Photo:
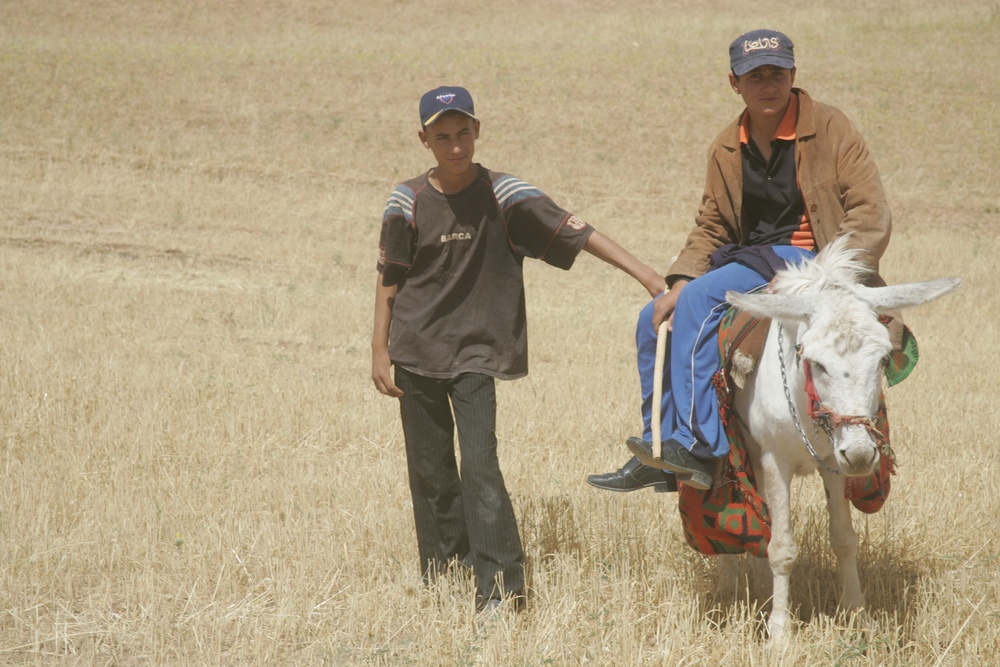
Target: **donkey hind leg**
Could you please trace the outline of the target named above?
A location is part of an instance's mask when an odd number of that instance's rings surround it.
[[[753,589],[759,602],[759,606],[763,607],[772,601],[773,593],[773,578],[769,558],[764,558],[750,557],[749,559]]]
[[[740,598],[740,591],[742,587],[742,579],[740,575],[740,556],[733,554],[720,554],[715,561],[717,565],[714,594],[716,599],[725,604],[729,604]]]
[[[760,612],[770,601],[773,589],[771,568],[767,557],[761,558],[747,555],[724,554],[718,556],[714,591],[716,600],[726,605],[744,601]]]
[[[768,630],[772,641],[778,640],[790,626],[789,598],[790,594],[790,576],[798,554],[792,531],[790,489],[792,473],[782,469],[772,455],[764,455],[762,459],[762,475],[771,517],[771,537],[768,547],[768,556],[772,577],[772,606],[768,624]]]
[[[856,610],[864,607],[865,602],[861,587],[857,563],[858,537],[852,522],[850,501],[844,497],[845,489],[845,477],[821,470],[826,492],[829,517],[829,534],[831,546],[837,560],[838,579],[840,584],[838,606],[843,610]]]

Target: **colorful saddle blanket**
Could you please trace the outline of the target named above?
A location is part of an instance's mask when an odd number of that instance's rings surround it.
[[[758,557],[766,557],[771,532],[768,507],[756,489],[755,479],[743,438],[742,424],[733,407],[733,394],[752,370],[763,349],[770,323],[768,319],[756,319],[731,307],[723,318],[719,335],[721,367],[713,380],[718,395],[721,417],[730,445],[730,455],[721,461],[713,489],[702,491],[680,484],[679,506],[687,542],[695,550],[706,555],[749,553]],[[883,395],[876,418],[876,427],[884,439],[885,449],[890,455],[881,457],[879,468],[868,477],[847,479],[845,495],[861,512],[872,513],[881,509],[890,492],[890,478],[896,469],[889,445],[889,425]],[[891,386],[908,376],[918,358],[915,340],[907,328],[904,350],[893,357],[886,371]]]

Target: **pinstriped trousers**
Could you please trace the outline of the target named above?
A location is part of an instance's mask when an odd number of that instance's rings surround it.
[[[452,558],[471,565],[477,581],[477,597],[480,602],[510,594],[521,595],[524,587],[524,554],[514,511],[497,459],[495,380],[491,376],[475,373],[465,373],[451,379],[428,378],[395,366],[395,382],[405,395],[399,398],[420,563],[425,580],[429,581],[447,569]],[[454,441],[456,426],[461,457],[460,470],[456,459]]]

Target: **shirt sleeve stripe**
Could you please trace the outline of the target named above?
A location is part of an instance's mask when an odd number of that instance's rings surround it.
[[[413,191],[406,187],[401,185],[396,188],[390,196],[382,218],[386,218],[392,215],[400,215],[404,217],[408,223],[413,223],[413,199],[414,195]]]
[[[543,192],[535,187],[515,177],[509,177],[502,178],[494,183],[494,191],[501,209],[505,209],[514,204],[525,199],[545,196]]]

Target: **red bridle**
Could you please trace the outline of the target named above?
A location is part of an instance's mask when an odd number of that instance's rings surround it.
[[[807,394],[809,415],[818,431],[821,426],[832,445],[834,428],[844,425],[863,425],[868,433],[873,438],[885,464],[891,474],[894,470],[895,457],[888,442],[888,438],[878,429],[874,418],[869,416],[859,416],[841,415],[833,411],[831,407],[823,403],[819,396],[814,383],[809,362],[803,359],[801,344],[794,346],[796,363],[802,363],[804,378],[804,390]],[[821,466],[830,472],[840,474],[841,470],[832,468],[818,455],[799,422],[787,381],[783,351],[782,327],[779,321],[777,331],[779,361],[785,396],[789,404],[789,411],[808,450]]]
[[[878,429],[874,419],[868,416],[854,415],[855,416],[842,415],[835,412],[819,398],[812,376],[810,364],[807,360],[802,361],[805,383],[805,391],[807,395],[809,404],[808,409],[809,415],[813,422],[824,429],[828,438],[832,438],[833,429],[842,425],[863,425],[868,433],[872,437],[889,473],[894,475],[895,469],[895,455],[883,433]],[[855,483],[849,479],[848,484]]]
[[[808,399],[808,414],[813,421],[821,426],[829,433],[833,429],[843,425],[864,425],[869,432],[881,445],[882,437],[871,417],[860,415],[844,415],[837,413],[820,399],[813,380],[810,363],[806,360],[802,361],[805,383],[805,389]]]

